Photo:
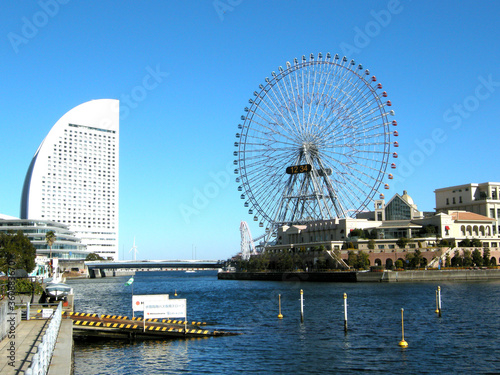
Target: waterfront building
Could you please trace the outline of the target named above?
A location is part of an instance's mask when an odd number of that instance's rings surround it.
[[[22,219],[0,214],[0,233],[8,233],[12,232],[16,233],[20,231],[27,236],[30,241],[35,247],[37,256],[48,257],[52,254],[52,257],[63,259],[85,259],[90,252],[87,249],[85,244],[82,244],[80,239],[69,229],[67,225],[47,220],[36,220]],[[51,250],[48,245],[45,238],[47,232],[54,231],[56,238]]]
[[[374,202],[374,211],[359,212],[355,218],[363,219],[367,219],[379,221],[394,220],[412,220],[417,218],[421,218],[425,216],[431,215],[434,213],[426,213],[419,211],[413,200],[408,194],[406,190],[404,190],[402,195],[396,193],[386,204],[384,199],[379,199]]]
[[[483,183],[472,183],[442,188],[435,190],[436,212],[444,212],[452,210],[459,210],[466,211],[486,216],[495,220],[495,225],[492,234],[497,235],[500,239],[500,183],[496,182],[487,182]]]
[[[423,217],[423,213],[418,211],[417,207],[412,198],[408,194],[406,190],[404,190],[403,195],[399,195],[397,192],[385,206],[385,216],[384,220],[410,220],[418,218]]]
[[[64,224],[79,237],[89,252],[96,253],[105,258],[118,259],[119,145],[119,101],[110,99],[91,100],[72,109],[58,120],[41,143],[32,160],[25,178],[21,202],[21,219],[46,220]]]
[[[266,251],[275,252],[287,251],[298,252],[306,252],[323,250],[340,253],[343,259],[347,259],[349,250],[369,252],[372,263],[391,267],[397,259],[404,259],[407,253],[420,249],[426,264],[447,251],[451,254],[461,241],[476,239],[481,241],[481,251],[487,247],[490,251],[492,264],[500,264],[500,252],[498,236],[493,234],[497,219],[470,212],[453,210],[431,214],[419,212],[411,197],[405,191],[402,196],[396,194],[390,201],[391,205],[385,205],[383,200],[375,200],[375,212],[359,214],[358,218],[347,218],[318,221],[301,225],[286,225],[278,228],[276,239],[274,243],[266,247]],[[406,245],[402,248],[397,244],[400,238],[408,239]],[[399,220],[374,220],[381,217],[397,217]],[[382,211],[382,215],[376,214]]]

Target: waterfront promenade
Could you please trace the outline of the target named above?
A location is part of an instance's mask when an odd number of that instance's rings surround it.
[[[37,346],[41,343],[48,324],[45,324],[47,320],[37,319],[19,321],[14,333],[16,338],[9,338],[7,335],[0,343],[0,373],[3,375],[24,373],[32,363],[32,359],[36,352]],[[60,328],[48,373],[54,375],[68,375],[72,373],[73,362],[72,355],[73,350],[72,319],[62,319]]]

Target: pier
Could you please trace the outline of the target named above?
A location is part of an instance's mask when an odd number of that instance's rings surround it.
[[[46,309],[46,313],[52,311],[49,317],[37,319],[21,320],[22,311],[17,308],[12,316],[12,323],[7,330],[2,329],[2,340],[0,344],[0,373],[4,375],[25,373],[30,374],[46,373],[54,375],[70,375],[72,371],[72,358],[73,342],[71,321],[61,319],[62,313],[62,304],[59,304],[56,310]],[[2,301],[1,308],[3,314],[11,315],[9,311],[7,301]]]
[[[144,319],[140,317],[130,318],[126,316],[108,315],[102,315],[87,313],[64,313],[64,317],[68,318],[73,320],[73,334],[75,338],[88,338],[92,337],[97,338],[120,339],[155,339],[192,338],[226,336],[235,335],[238,333],[201,328],[207,324],[200,322],[169,319]]]
[[[25,304],[19,306],[23,308],[14,310],[12,327],[7,321],[10,315],[7,301],[2,301],[1,312],[5,325],[2,329],[2,339],[0,343],[0,371],[2,375],[23,373],[30,374],[35,374],[42,368],[46,369],[48,374],[59,375],[71,375],[73,363],[72,359],[73,339],[122,339],[126,340],[169,339],[203,338],[238,335],[239,333],[208,329],[205,322],[168,319],[147,319],[115,315],[103,315],[75,312],[63,309],[63,304],[58,302],[57,306],[49,306],[37,310]]]

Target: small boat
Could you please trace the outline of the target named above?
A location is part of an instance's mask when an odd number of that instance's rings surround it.
[[[185,273],[196,273],[196,271],[194,270],[186,270]]]
[[[45,292],[46,296],[55,301],[62,300],[70,294],[73,294],[73,289],[69,286],[65,284],[63,279],[59,271],[58,261],[57,257],[52,260],[53,272],[53,276],[51,280],[47,282],[45,288]]]
[[[46,285],[45,290],[46,294],[50,297],[55,299],[56,300],[60,300],[69,295],[73,293],[73,289],[67,285],[63,283],[50,283]]]

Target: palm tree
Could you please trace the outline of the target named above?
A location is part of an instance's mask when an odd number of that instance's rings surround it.
[[[50,249],[50,258],[52,258],[52,246],[54,243],[56,239],[55,233],[52,231],[48,231],[46,234],[45,239]]]

